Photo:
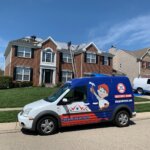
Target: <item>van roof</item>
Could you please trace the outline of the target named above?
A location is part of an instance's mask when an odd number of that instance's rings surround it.
[[[115,79],[124,80],[129,79],[127,77],[123,76],[103,76],[101,77],[87,77],[79,78],[75,78],[71,80],[66,82],[66,83],[70,83],[72,87],[77,86],[75,85],[81,86],[79,85],[84,85],[91,81],[95,81],[97,79],[102,79],[100,80],[105,79]]]

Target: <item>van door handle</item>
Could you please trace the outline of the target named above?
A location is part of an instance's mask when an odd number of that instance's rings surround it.
[[[85,103],[86,106],[91,104],[89,103]]]
[[[95,105],[98,105],[98,102],[94,102],[91,104]]]

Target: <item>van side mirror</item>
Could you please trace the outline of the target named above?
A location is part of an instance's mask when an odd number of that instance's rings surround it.
[[[62,101],[64,103],[68,103],[70,101],[66,98],[63,98]]]

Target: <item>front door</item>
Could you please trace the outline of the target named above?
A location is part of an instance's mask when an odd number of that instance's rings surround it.
[[[49,69],[45,69],[45,83],[52,83],[52,79],[53,71]]]

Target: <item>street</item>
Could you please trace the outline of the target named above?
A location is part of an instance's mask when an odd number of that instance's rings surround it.
[[[88,149],[95,150],[101,149],[102,150],[109,150],[113,149],[118,150],[127,150],[125,149],[132,150],[142,150],[149,149],[150,145],[150,119],[146,119],[142,120],[137,120],[133,122],[132,121],[130,126],[125,128],[120,128],[116,127],[109,123],[103,124],[89,125],[77,127],[65,128],[61,129],[57,134],[49,136],[40,136],[32,132],[27,131],[21,132],[20,130],[0,133],[0,150],[36,150],[40,149],[45,150],[63,150],[61,149],[68,150],[84,150]]]

